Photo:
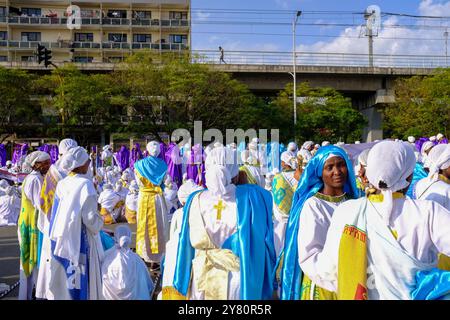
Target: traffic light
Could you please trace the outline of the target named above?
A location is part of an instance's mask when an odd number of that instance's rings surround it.
[[[51,54],[52,52],[51,50],[45,49],[44,60],[45,67],[47,68],[48,66],[53,64],[51,60],[52,56]]]
[[[44,46],[40,44],[39,43],[37,49],[38,63],[41,64],[41,62],[45,60],[45,50],[46,50],[45,46]]]
[[[44,64],[46,68],[50,65],[52,65],[53,64],[51,60],[52,56],[51,55],[52,51],[47,49],[46,47],[40,44],[39,43],[37,49],[38,63],[41,64],[44,60]]]

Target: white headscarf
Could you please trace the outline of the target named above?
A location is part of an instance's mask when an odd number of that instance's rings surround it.
[[[363,166],[367,166],[367,163],[368,155],[371,149],[365,149],[359,154],[358,159],[358,164]]]
[[[306,149],[306,150],[310,148],[310,147],[314,145],[314,142],[312,141],[307,141],[302,145],[302,149]]]
[[[436,137],[438,141],[442,139],[444,136],[442,133],[438,133]]]
[[[61,167],[68,172],[70,172],[77,168],[82,166],[89,160],[89,156],[86,150],[82,147],[78,146],[71,149],[67,151],[67,153],[62,157],[61,162]]]
[[[330,145],[330,142],[328,141],[323,141],[322,143],[322,147],[325,146]]]
[[[288,151],[295,152],[297,150],[297,146],[295,142],[289,142],[287,149]]]
[[[103,151],[106,151],[110,149],[112,147],[110,145],[106,145],[103,147]]]
[[[128,171],[124,171],[122,174],[121,179],[128,182],[129,181],[131,180],[131,175]]]
[[[130,192],[134,193],[138,193],[139,191],[139,187],[136,181],[134,180],[133,179],[130,183],[129,188]]]
[[[64,155],[69,150],[73,148],[78,146],[77,142],[75,140],[71,139],[64,139],[60,141],[59,146],[59,153],[60,155]]]
[[[188,179],[181,185],[177,193],[179,201],[184,205],[186,202],[188,197],[194,192],[202,189],[204,188],[200,186],[196,184],[195,184],[194,180],[190,179]]]
[[[114,236],[115,242],[117,246],[118,247],[122,249],[129,249],[129,244],[130,246],[131,242],[132,233],[130,229],[127,225],[119,225],[114,231]]]
[[[6,166],[11,165],[12,165],[12,161],[11,160],[7,160],[6,162]]]
[[[393,192],[405,189],[411,183],[406,180],[413,172],[416,162],[415,156],[413,150],[406,142],[383,141],[373,146],[368,155],[367,164],[366,175],[369,181],[373,186],[381,191],[383,195],[383,201],[384,207],[383,218],[386,224],[389,224],[389,220],[392,212],[393,204]]]
[[[286,151],[281,154],[281,161],[282,161],[288,165],[293,169],[297,169],[297,166],[298,164],[295,157],[288,151]]]
[[[408,142],[413,143],[415,142],[415,137],[413,136],[409,136],[408,138]]]
[[[31,169],[37,162],[42,162],[50,159],[50,155],[48,153],[41,151],[34,151],[25,158],[24,164],[28,165]]]
[[[436,179],[437,174],[440,170],[444,170],[450,167],[450,144],[441,144],[434,147],[430,152],[428,156],[429,172],[428,178],[431,180]]]
[[[237,160],[237,155],[236,151],[223,147],[219,147],[212,150],[206,159],[205,164],[205,180],[210,193],[215,196],[225,196],[235,189],[235,186],[231,184],[231,179],[239,174],[239,168]]]
[[[436,136],[432,136],[428,139],[432,142],[436,141]]]
[[[157,157],[160,153],[160,143],[156,141],[152,141],[147,144],[146,148],[149,153],[150,156]]]

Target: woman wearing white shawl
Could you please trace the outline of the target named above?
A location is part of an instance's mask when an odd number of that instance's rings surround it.
[[[20,247],[20,279],[19,300],[31,300],[32,290],[38,275],[37,273],[39,256],[38,239],[40,233],[37,222],[42,212],[40,204],[40,193],[44,176],[47,172],[51,164],[50,157],[48,153],[40,151],[35,151],[25,158],[23,167],[32,170],[27,176],[23,182],[22,187],[21,208],[18,223],[18,236]]]
[[[69,172],[69,175],[58,183],[56,190],[55,198],[50,226],[50,238],[52,242],[53,256],[59,263],[52,266],[47,299],[80,300],[95,300],[102,299],[101,268],[101,263],[104,253],[99,233],[103,225],[103,220],[97,210],[97,194],[93,182],[85,176],[88,170],[90,161],[88,153],[81,147],[75,147],[68,151],[62,160],[62,167]]]
[[[429,168],[428,157],[429,152],[431,151],[434,146],[434,143],[431,141],[427,141],[422,145],[421,150],[421,160],[424,165],[424,168]]]
[[[444,226],[450,225],[450,212],[435,202],[426,200],[412,200],[404,195],[410,183],[415,163],[415,157],[412,149],[407,143],[388,141],[384,141],[374,146],[369,153],[367,164],[367,176],[371,184],[377,188],[377,193],[364,198],[345,202],[335,210],[324,248],[318,259],[318,273],[334,285],[334,289],[342,299],[398,299],[403,300],[412,298],[411,292],[416,288],[416,275],[418,271],[427,271],[437,266],[439,252],[450,255],[450,235]],[[346,287],[345,274],[353,278],[359,277],[357,270],[364,265],[356,262],[354,250],[351,256],[351,264],[345,269],[344,257],[340,253],[344,248],[340,244],[344,237],[354,237],[355,241],[361,241],[366,249],[367,272],[361,275],[361,282],[346,294],[342,290]],[[350,232],[345,232],[349,227],[354,229]],[[338,270],[338,265],[344,266]]]
[[[181,185],[177,193],[180,204],[181,203],[182,207],[178,208],[174,213],[170,225],[169,240],[166,244],[166,257],[164,263],[164,271],[162,281],[162,287],[169,287],[172,285],[176,263],[177,253],[178,246],[179,234],[181,230],[183,214],[183,206],[185,205],[187,199],[192,193],[203,189],[203,187],[197,185],[192,179],[188,179]]]
[[[242,162],[243,160],[244,165],[240,167],[240,171],[242,171],[246,173],[248,183],[253,184],[259,185],[259,186],[264,188],[265,186],[265,180],[263,175],[257,158],[254,157],[251,152],[246,150],[246,151],[242,152],[241,156]]]
[[[126,197],[125,204],[125,216],[129,224],[136,224],[137,208],[138,204],[139,192],[139,186],[138,186],[136,181],[132,180],[129,187],[129,192]]]
[[[0,195],[0,226],[6,226],[17,225],[19,215],[21,207],[21,202],[13,186],[6,187],[5,195]]]
[[[114,231],[115,246],[105,252],[105,256],[101,266],[102,276],[102,291],[103,295],[106,300],[150,300],[153,286],[149,272],[145,264],[139,256],[130,250],[129,246],[131,242],[131,229],[126,225],[120,225]]]
[[[443,206],[448,210],[450,210],[450,144],[441,144],[433,147],[428,156],[428,162],[430,169],[428,177],[421,180],[416,184],[414,193],[417,199],[434,200]]]
[[[40,194],[41,213],[38,218],[38,229],[42,232],[43,236],[39,265],[39,272],[36,287],[36,297],[42,299],[47,299],[48,284],[51,274],[51,264],[56,262],[51,257],[51,243],[49,237],[49,230],[51,215],[55,192],[58,182],[67,176],[69,172],[62,167],[62,158],[69,150],[78,146],[77,141],[70,139],[63,139],[59,144],[59,158],[57,162],[51,166],[44,178]]]
[[[111,224],[116,223],[121,214],[121,212],[124,202],[122,199],[121,195],[116,192],[111,184],[106,184],[103,186],[103,190],[100,194],[98,198],[98,202],[100,205],[100,213],[104,220],[104,224]]]

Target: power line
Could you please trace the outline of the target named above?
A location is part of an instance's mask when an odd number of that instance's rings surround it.
[[[247,35],[270,36],[281,36],[292,37],[292,34],[282,33],[265,33],[243,32],[225,32],[219,31],[221,32],[207,31],[199,31],[197,32],[193,32],[193,34],[218,34],[241,35]],[[337,38],[360,39],[364,39],[363,37],[357,36],[333,35],[329,35],[307,34],[297,34],[296,37],[306,37],[329,38]],[[440,38],[426,38],[404,37],[377,37],[377,39],[392,40],[403,40],[426,41],[433,41],[444,40],[444,37]]]

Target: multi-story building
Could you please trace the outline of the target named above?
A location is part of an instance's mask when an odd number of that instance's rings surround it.
[[[191,38],[190,33],[191,27],[190,0],[79,0],[75,1],[65,0],[0,0],[0,65],[4,62],[20,65],[35,64],[36,58],[35,54],[37,45],[41,44],[52,50],[52,62],[57,63],[71,62],[86,63],[108,63],[121,61],[132,53],[142,49],[150,49],[160,51],[178,51],[189,50]],[[74,11],[68,10],[69,6],[77,6],[80,10],[79,28],[69,27],[67,21],[72,20],[71,15]]]

